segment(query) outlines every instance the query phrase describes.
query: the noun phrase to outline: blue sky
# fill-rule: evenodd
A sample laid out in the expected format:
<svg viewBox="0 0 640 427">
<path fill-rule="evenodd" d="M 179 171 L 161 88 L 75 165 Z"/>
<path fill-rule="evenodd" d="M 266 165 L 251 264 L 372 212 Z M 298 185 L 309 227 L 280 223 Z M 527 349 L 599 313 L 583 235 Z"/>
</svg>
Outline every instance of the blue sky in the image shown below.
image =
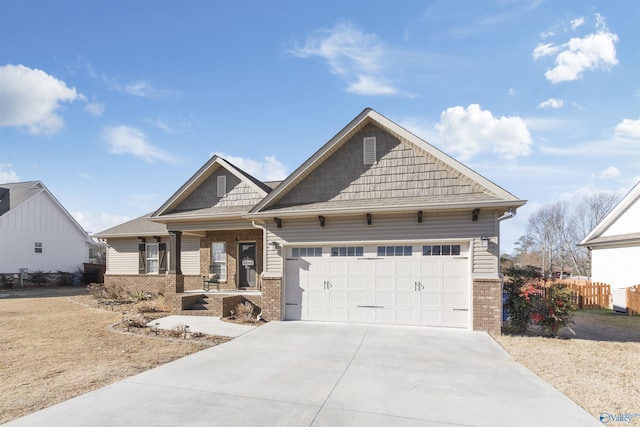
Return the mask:
<svg viewBox="0 0 640 427">
<path fill-rule="evenodd" d="M 564 199 L 572 203 L 595 191 L 627 192 L 640 177 L 640 1 L 329 1 L 64 1 L 0 0 L 0 182 L 41 180 L 88 231 L 94 233 L 156 209 L 215 152 L 262 180 L 283 179 L 367 106 L 413 132 L 527 202 L 514 219 L 502 223 L 503 251 L 509 252 L 526 228 L 528 215 L 543 205 Z"/>
</svg>

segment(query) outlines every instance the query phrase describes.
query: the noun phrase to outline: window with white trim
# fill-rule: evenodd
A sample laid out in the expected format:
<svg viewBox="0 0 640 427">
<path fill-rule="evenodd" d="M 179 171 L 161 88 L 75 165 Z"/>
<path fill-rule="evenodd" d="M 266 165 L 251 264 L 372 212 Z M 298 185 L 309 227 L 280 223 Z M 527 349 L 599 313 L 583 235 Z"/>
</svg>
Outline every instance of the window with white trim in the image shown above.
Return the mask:
<svg viewBox="0 0 640 427">
<path fill-rule="evenodd" d="M 461 251 L 460 245 L 423 245 L 423 256 L 456 256 L 460 255 Z"/>
<path fill-rule="evenodd" d="M 227 277 L 227 267 L 226 246 L 226 242 L 212 242 L 211 247 L 211 264 L 210 273 L 218 274 L 218 281 L 226 281 Z"/>
<path fill-rule="evenodd" d="M 43 246 L 42 242 L 35 242 L 35 253 L 43 253 Z"/>
<path fill-rule="evenodd" d="M 226 176 L 222 175 L 217 177 L 217 197 L 224 197 L 226 193 Z"/>
<path fill-rule="evenodd" d="M 378 256 L 412 256 L 412 245 L 398 245 L 396 246 L 378 246 L 377 251 Z"/>
<path fill-rule="evenodd" d="M 146 245 L 146 252 L 145 250 L 146 258 L 146 273 L 151 274 L 159 274 L 159 243 L 151 243 Z"/>
<path fill-rule="evenodd" d="M 294 258 L 303 257 L 318 257 L 322 256 L 322 247 L 296 247 L 292 249 L 292 255 Z"/>
<path fill-rule="evenodd" d="M 366 165 L 371 165 L 376 163 L 376 137 L 365 137 L 363 140 L 363 163 Z"/>
<path fill-rule="evenodd" d="M 331 256 L 333 257 L 338 256 L 342 257 L 343 256 L 363 256 L 364 251 L 364 247 L 360 246 L 354 247 L 349 246 L 347 247 L 331 247 Z"/>
</svg>

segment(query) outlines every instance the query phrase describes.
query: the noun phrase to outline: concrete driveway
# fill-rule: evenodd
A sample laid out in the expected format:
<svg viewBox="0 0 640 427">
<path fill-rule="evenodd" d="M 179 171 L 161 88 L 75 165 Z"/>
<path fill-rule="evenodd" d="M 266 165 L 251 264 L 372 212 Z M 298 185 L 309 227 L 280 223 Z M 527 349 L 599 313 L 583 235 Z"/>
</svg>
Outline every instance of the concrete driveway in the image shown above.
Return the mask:
<svg viewBox="0 0 640 427">
<path fill-rule="evenodd" d="M 380 426 L 589 426 L 602 425 L 572 401 L 513 360 L 494 340 L 484 333 L 434 328 L 301 322 L 272 322 L 245 334 L 228 343 L 200 352 L 14 421 L 9 426 Z"/>
</svg>

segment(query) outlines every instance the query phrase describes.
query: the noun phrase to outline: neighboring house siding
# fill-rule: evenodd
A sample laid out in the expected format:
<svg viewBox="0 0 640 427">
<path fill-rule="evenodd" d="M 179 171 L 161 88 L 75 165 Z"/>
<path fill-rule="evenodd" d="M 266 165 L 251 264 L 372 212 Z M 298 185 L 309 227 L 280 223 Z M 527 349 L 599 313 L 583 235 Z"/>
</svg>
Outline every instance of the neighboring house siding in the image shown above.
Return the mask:
<svg viewBox="0 0 640 427">
<path fill-rule="evenodd" d="M 442 163 L 404 143 L 375 126 L 368 125 L 348 141 L 316 169 L 307 176 L 279 201 L 277 205 L 300 204 L 324 201 L 349 200 L 364 200 L 386 198 L 403 198 L 419 196 L 467 195 L 477 193 L 482 193 L 483 189 L 450 170 Z M 372 165 L 363 164 L 362 158 L 363 146 L 363 138 L 376 136 L 377 154 L 377 162 Z"/>
<path fill-rule="evenodd" d="M 478 221 L 471 221 L 471 212 L 462 212 L 425 213 L 422 224 L 417 222 L 417 213 L 411 213 L 391 215 L 372 215 L 372 225 L 367 225 L 365 214 L 346 217 L 327 217 L 325 227 L 321 227 L 317 218 L 295 219 L 284 218 L 282 228 L 277 228 L 273 221 L 267 221 L 267 240 L 276 242 L 280 245 L 308 243 L 330 244 L 336 242 L 395 242 L 410 241 L 415 242 L 426 241 L 477 240 L 474 250 L 473 277 L 498 277 L 498 249 L 494 233 L 494 212 L 487 212 L 480 215 Z M 277 251 L 267 251 L 267 274 L 271 276 L 281 275 L 283 270 L 282 248 Z M 481 236 L 491 237 L 493 241 L 488 248 L 482 248 L 479 241 Z"/>
<path fill-rule="evenodd" d="M 263 198 L 254 188 L 239 179 L 233 174 L 222 168 L 220 168 L 209 177 L 191 194 L 181 203 L 177 206 L 174 212 L 180 212 L 199 209 L 216 206 L 218 207 L 239 206 L 255 205 Z M 226 194 L 220 198 L 217 195 L 218 176 L 226 176 Z"/>
<path fill-rule="evenodd" d="M 613 236 L 631 233 L 635 233 L 640 232 L 640 201 L 636 200 L 628 209 L 619 216 L 617 220 L 613 222 L 601 236 L 602 237 Z"/>
<path fill-rule="evenodd" d="M 640 253 L 640 247 L 630 247 L 610 248 L 594 248 L 592 251 L 592 281 L 610 284 L 612 288 L 620 288 L 632 286 L 640 284 Z"/>
<path fill-rule="evenodd" d="M 139 245 L 141 242 L 138 238 L 132 239 L 108 239 L 107 262 L 107 267 L 106 274 L 118 275 L 139 274 Z M 185 237 L 182 241 L 182 258 L 181 256 L 183 274 L 192 275 L 200 275 L 200 257 L 199 253 L 200 249 L 199 237 Z M 169 245 L 169 237 L 162 237 L 161 242 Z M 169 266 L 171 253 L 167 253 L 167 271 Z"/>
<path fill-rule="evenodd" d="M 21 268 L 27 268 L 32 271 L 75 271 L 83 267 L 83 263 L 88 261 L 88 238 L 72 220 L 46 192 L 42 192 L 31 197 L 14 209 L 10 210 L 0 217 L 0 273 L 16 273 Z M 35 242 L 42 243 L 43 253 L 35 253 Z"/>
</svg>

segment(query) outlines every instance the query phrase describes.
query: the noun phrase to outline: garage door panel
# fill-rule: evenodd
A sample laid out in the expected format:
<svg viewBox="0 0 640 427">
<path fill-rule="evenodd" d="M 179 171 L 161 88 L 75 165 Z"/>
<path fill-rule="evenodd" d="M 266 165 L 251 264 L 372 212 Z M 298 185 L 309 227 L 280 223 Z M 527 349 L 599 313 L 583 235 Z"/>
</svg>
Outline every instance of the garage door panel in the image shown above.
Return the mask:
<svg viewBox="0 0 640 427">
<path fill-rule="evenodd" d="M 287 260 L 285 267 L 286 302 L 300 302 L 300 307 L 286 305 L 285 314 L 287 319 L 323 320 L 374 323 L 409 324 L 436 326 L 469 327 L 469 300 L 470 284 L 468 271 L 470 262 L 462 250 L 462 256 L 440 255 L 440 251 L 423 252 L 422 245 L 403 246 L 411 251 L 380 252 L 375 246 L 364 247 L 364 256 L 331 256 L 331 250 L 324 248 L 321 256 L 309 257 L 302 260 Z"/>
</svg>

